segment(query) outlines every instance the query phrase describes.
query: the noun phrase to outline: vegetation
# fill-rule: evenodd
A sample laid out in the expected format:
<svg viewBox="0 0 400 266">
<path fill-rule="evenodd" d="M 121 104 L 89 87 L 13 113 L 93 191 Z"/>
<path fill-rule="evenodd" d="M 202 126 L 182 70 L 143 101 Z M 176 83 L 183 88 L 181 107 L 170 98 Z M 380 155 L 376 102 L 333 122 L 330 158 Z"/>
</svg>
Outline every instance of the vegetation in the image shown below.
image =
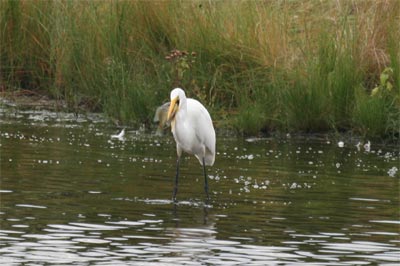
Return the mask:
<svg viewBox="0 0 400 266">
<path fill-rule="evenodd" d="M 171 88 L 178 86 L 185 88 L 188 95 L 204 102 L 220 127 L 232 126 L 246 134 L 256 134 L 261 131 L 306 132 L 337 131 L 350 131 L 368 137 L 399 137 L 400 123 L 400 15 L 400 0 L 281 1 L 60 1 L 28 0 L 24 1 L 2 0 L 0 4 L 0 40 L 1 62 L 0 81 L 2 90 L 17 90 L 26 89 L 43 92 L 57 99 L 67 101 L 69 107 L 76 111 L 80 109 L 102 111 L 124 123 L 137 123 L 150 122 L 156 108 L 168 99 Z"/>
</svg>

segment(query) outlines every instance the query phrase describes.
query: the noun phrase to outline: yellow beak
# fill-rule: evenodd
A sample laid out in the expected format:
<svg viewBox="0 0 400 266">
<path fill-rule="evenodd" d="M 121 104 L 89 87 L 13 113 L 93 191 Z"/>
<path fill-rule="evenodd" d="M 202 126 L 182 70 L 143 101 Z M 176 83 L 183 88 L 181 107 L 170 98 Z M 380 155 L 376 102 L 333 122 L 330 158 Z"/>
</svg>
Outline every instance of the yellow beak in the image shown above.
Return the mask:
<svg viewBox="0 0 400 266">
<path fill-rule="evenodd" d="M 170 121 L 174 116 L 178 108 L 177 101 L 178 101 L 178 97 L 175 98 L 171 101 L 167 116 L 167 121 Z"/>
</svg>

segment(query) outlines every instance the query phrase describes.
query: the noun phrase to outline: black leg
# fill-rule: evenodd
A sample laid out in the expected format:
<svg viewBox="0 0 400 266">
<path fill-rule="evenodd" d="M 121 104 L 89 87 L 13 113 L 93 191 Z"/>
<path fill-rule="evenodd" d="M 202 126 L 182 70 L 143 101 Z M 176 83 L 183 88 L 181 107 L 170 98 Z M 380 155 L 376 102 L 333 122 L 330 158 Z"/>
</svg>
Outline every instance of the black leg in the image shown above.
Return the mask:
<svg viewBox="0 0 400 266">
<path fill-rule="evenodd" d="M 205 161 L 203 156 L 203 171 L 204 175 L 205 183 L 204 187 L 207 198 L 207 202 L 209 200 L 208 185 L 208 180 L 206 170 Z"/>
<path fill-rule="evenodd" d="M 176 163 L 176 172 L 175 181 L 173 193 L 173 201 L 176 201 L 176 196 L 178 189 L 178 183 L 179 173 L 179 169 L 180 157 L 178 157 Z"/>
<path fill-rule="evenodd" d="M 203 224 L 206 225 L 207 225 L 208 221 L 208 203 L 207 201 L 203 208 Z"/>
</svg>

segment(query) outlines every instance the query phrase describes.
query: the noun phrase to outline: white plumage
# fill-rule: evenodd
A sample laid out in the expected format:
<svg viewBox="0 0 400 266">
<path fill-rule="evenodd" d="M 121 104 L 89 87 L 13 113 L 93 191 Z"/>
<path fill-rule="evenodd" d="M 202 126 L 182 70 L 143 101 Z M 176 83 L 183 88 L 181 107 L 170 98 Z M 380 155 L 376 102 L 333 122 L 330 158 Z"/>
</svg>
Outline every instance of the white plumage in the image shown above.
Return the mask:
<svg viewBox="0 0 400 266">
<path fill-rule="evenodd" d="M 178 158 L 177 161 L 177 170 L 174 193 L 174 200 L 176 196 L 178 176 L 179 176 L 179 160 L 183 151 L 187 153 L 195 155 L 203 167 L 205 180 L 205 190 L 208 198 L 208 186 L 205 166 L 213 166 L 215 159 L 215 149 L 216 141 L 215 132 L 211 117 L 207 110 L 199 101 L 190 98 L 186 98 L 185 92 L 181 88 L 177 88 L 172 90 L 170 95 L 171 103 L 169 108 L 167 117 L 168 121 L 171 121 L 171 128 L 176 144 Z"/>
<path fill-rule="evenodd" d="M 124 127 L 118 135 L 111 135 L 111 138 L 115 138 L 121 141 L 123 141 L 125 138 L 124 139 L 125 135 L 125 129 Z"/>
</svg>

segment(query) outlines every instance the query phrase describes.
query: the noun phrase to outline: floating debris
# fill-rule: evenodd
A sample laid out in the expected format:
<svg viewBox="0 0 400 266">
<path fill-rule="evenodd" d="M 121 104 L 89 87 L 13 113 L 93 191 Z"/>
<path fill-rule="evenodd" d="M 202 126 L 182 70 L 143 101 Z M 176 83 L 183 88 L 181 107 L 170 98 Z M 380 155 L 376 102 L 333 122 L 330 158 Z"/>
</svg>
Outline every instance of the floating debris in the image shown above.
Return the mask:
<svg viewBox="0 0 400 266">
<path fill-rule="evenodd" d="M 394 166 L 395 167 L 390 168 L 387 173 L 389 173 L 387 174 L 391 177 L 395 177 L 398 170 L 398 168 Z"/>
<path fill-rule="evenodd" d="M 366 152 L 370 152 L 371 148 L 371 144 L 369 140 L 365 145 L 364 143 L 364 148 Z"/>
<path fill-rule="evenodd" d="M 344 142 L 343 141 L 339 141 L 338 143 L 338 147 L 343 148 L 344 146 Z"/>
<path fill-rule="evenodd" d="M 361 142 L 359 142 L 355 145 L 358 151 L 362 150 L 361 149 L 361 144 L 362 146 Z"/>
<path fill-rule="evenodd" d="M 266 141 L 267 139 L 268 138 L 253 137 L 248 137 L 250 138 L 246 138 L 245 141 L 250 143 L 255 142 L 262 141 Z"/>
</svg>

